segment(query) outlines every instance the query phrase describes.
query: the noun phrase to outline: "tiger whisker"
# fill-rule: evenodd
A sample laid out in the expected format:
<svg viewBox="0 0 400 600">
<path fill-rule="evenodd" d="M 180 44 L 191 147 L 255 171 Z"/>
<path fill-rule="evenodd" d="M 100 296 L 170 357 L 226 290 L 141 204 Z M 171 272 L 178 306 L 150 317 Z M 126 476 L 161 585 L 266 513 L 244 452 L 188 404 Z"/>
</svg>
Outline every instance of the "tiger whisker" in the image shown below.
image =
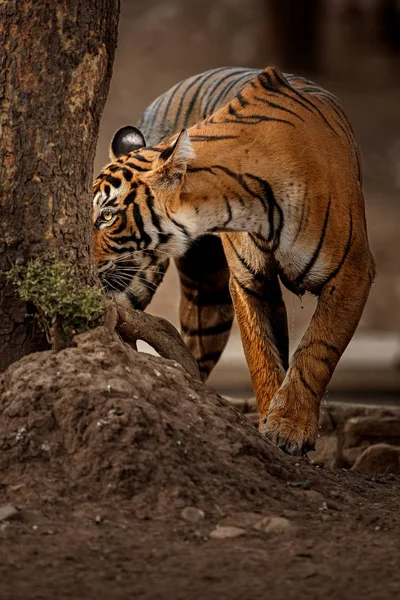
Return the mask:
<svg viewBox="0 0 400 600">
<path fill-rule="evenodd" d="M 151 271 L 151 273 L 155 273 L 160 275 L 164 275 L 165 274 L 165 270 L 161 269 L 157 269 L 152 267 L 145 268 L 141 267 L 129 266 L 123 266 L 117 265 L 115 269 L 111 272 L 117 274 L 121 273 L 132 274 L 148 271 Z"/>
<path fill-rule="evenodd" d="M 110 280 L 108 280 L 106 281 L 107 285 L 108 285 L 114 290 L 118 293 L 119 293 L 119 290 L 114 286 Z"/>
<path fill-rule="evenodd" d="M 113 273 L 107 278 L 107 282 L 111 283 L 110 280 L 113 280 L 119 283 L 128 287 L 129 283 L 134 279 L 126 275 L 124 276 Z M 156 291 L 159 286 L 154 283 L 149 281 L 142 277 L 136 275 L 135 278 L 143 282 L 144 282 L 145 286 L 152 291 Z"/>
<path fill-rule="evenodd" d="M 124 253 L 117 257 L 115 260 L 121 260 L 127 257 L 133 257 L 137 255 L 138 253 L 149 254 L 160 254 L 164 255 L 169 258 L 170 256 L 166 251 L 158 250 L 139 249 Z"/>
</svg>

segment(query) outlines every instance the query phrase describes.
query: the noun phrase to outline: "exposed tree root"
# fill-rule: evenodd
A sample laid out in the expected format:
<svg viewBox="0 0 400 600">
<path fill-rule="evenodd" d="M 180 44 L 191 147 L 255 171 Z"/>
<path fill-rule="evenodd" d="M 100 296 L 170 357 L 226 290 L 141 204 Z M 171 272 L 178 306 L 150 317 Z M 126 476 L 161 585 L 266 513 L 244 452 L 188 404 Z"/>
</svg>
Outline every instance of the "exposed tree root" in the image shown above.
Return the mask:
<svg viewBox="0 0 400 600">
<path fill-rule="evenodd" d="M 196 362 L 176 329 L 171 323 L 164 319 L 138 310 L 130 309 L 116 303 L 112 303 L 106 310 L 104 321 L 105 326 L 111 330 L 115 330 L 124 341 L 128 343 L 136 350 L 136 341 L 141 340 L 147 343 L 163 358 L 175 360 L 191 374 L 195 378 L 200 380 L 200 373 Z"/>
</svg>

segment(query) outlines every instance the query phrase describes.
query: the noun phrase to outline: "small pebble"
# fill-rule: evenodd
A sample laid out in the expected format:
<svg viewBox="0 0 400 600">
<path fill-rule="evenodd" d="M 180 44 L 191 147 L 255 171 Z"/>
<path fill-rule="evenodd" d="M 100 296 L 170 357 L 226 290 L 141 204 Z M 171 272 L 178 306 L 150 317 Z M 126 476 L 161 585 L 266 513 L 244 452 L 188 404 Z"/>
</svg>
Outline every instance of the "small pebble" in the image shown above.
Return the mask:
<svg viewBox="0 0 400 600">
<path fill-rule="evenodd" d="M 267 533 L 278 533 L 292 529 L 293 527 L 291 523 L 287 518 L 275 516 L 270 517 L 266 517 L 254 526 L 255 529 Z"/>
<path fill-rule="evenodd" d="M 247 532 L 244 529 L 232 526 L 217 526 L 217 528 L 210 533 L 209 537 L 217 539 L 222 539 L 235 538 L 243 535 Z"/>
<path fill-rule="evenodd" d="M 14 519 L 19 515 L 19 511 L 14 507 L 10 505 L 6 505 L 2 507 L 0 507 L 0 522 L 2 521 L 6 521 L 14 518 Z"/>
<path fill-rule="evenodd" d="M 194 523 L 198 523 L 199 522 L 205 518 L 205 512 L 195 507 L 188 506 L 183 509 L 181 513 L 181 517 L 186 521 Z"/>
</svg>

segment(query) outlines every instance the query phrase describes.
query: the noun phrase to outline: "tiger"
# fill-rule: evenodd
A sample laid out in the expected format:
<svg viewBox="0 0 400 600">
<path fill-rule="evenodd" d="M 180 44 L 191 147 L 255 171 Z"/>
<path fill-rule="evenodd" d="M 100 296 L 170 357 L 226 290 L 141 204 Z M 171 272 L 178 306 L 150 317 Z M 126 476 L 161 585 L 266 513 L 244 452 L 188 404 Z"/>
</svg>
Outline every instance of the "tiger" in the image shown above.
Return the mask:
<svg viewBox="0 0 400 600">
<path fill-rule="evenodd" d="M 173 257 L 180 264 L 184 303 L 194 305 L 198 317 L 203 315 L 197 304 L 212 312 L 215 295 L 217 319 L 212 325 L 198 321 L 194 330 L 200 340 L 204 333 L 217 336 L 231 328 L 231 305 L 224 293 L 229 290 L 232 306 L 236 315 L 258 407 L 260 435 L 290 455 L 305 455 L 316 446 L 320 402 L 334 370 L 359 323 L 376 271 L 368 240 L 363 193 L 361 159 L 352 127 L 340 101 L 318 85 L 300 77 L 285 75 L 276 67 L 269 67 L 250 76 L 231 99 L 219 95 L 217 81 L 203 93 L 200 80 L 196 98 L 189 99 L 190 90 L 179 97 L 179 89 L 165 102 L 162 96 L 157 105 L 168 128 L 168 111 L 174 102 L 194 104 L 201 97 L 202 111 L 206 102 L 211 114 L 165 141 L 147 146 L 142 131 L 130 125 L 117 131 L 111 143 L 110 161 L 94 182 L 93 211 L 93 243 L 95 260 L 103 283 L 120 301 L 142 308 L 149 299 L 148 284 L 163 276 L 166 258 Z M 318 298 L 317 306 L 306 331 L 289 362 L 287 320 L 280 282 L 298 297 L 309 292 Z M 185 118 L 178 114 L 171 128 L 180 127 Z M 203 238 L 210 244 L 203 256 L 199 255 Z M 151 130 L 145 111 L 143 121 Z"/>
</svg>

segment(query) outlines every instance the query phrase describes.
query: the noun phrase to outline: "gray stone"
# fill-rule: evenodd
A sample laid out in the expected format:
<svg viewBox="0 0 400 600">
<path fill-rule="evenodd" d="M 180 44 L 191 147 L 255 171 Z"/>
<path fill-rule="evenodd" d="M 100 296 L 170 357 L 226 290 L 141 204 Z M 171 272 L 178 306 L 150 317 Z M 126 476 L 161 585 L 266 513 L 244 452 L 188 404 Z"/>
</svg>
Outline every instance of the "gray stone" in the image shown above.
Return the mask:
<svg viewBox="0 0 400 600">
<path fill-rule="evenodd" d="M 383 442 L 400 444 L 400 415 L 396 416 L 382 416 L 376 415 L 361 417 L 354 417 L 347 420 L 344 427 L 344 448 L 349 448 L 362 445 L 364 443 L 371 444 Z"/>
<path fill-rule="evenodd" d="M 391 474 L 397 475 L 400 474 L 400 447 L 393 446 L 386 444 L 376 444 L 366 449 L 358 458 L 352 468 L 352 470 L 356 470 L 372 476 L 386 475 Z"/>
<path fill-rule="evenodd" d="M 19 515 L 19 511 L 14 507 L 10 505 L 6 505 L 2 507 L 0 507 L 0 522 L 2 521 L 6 521 L 14 518 L 14 519 Z"/>
</svg>

